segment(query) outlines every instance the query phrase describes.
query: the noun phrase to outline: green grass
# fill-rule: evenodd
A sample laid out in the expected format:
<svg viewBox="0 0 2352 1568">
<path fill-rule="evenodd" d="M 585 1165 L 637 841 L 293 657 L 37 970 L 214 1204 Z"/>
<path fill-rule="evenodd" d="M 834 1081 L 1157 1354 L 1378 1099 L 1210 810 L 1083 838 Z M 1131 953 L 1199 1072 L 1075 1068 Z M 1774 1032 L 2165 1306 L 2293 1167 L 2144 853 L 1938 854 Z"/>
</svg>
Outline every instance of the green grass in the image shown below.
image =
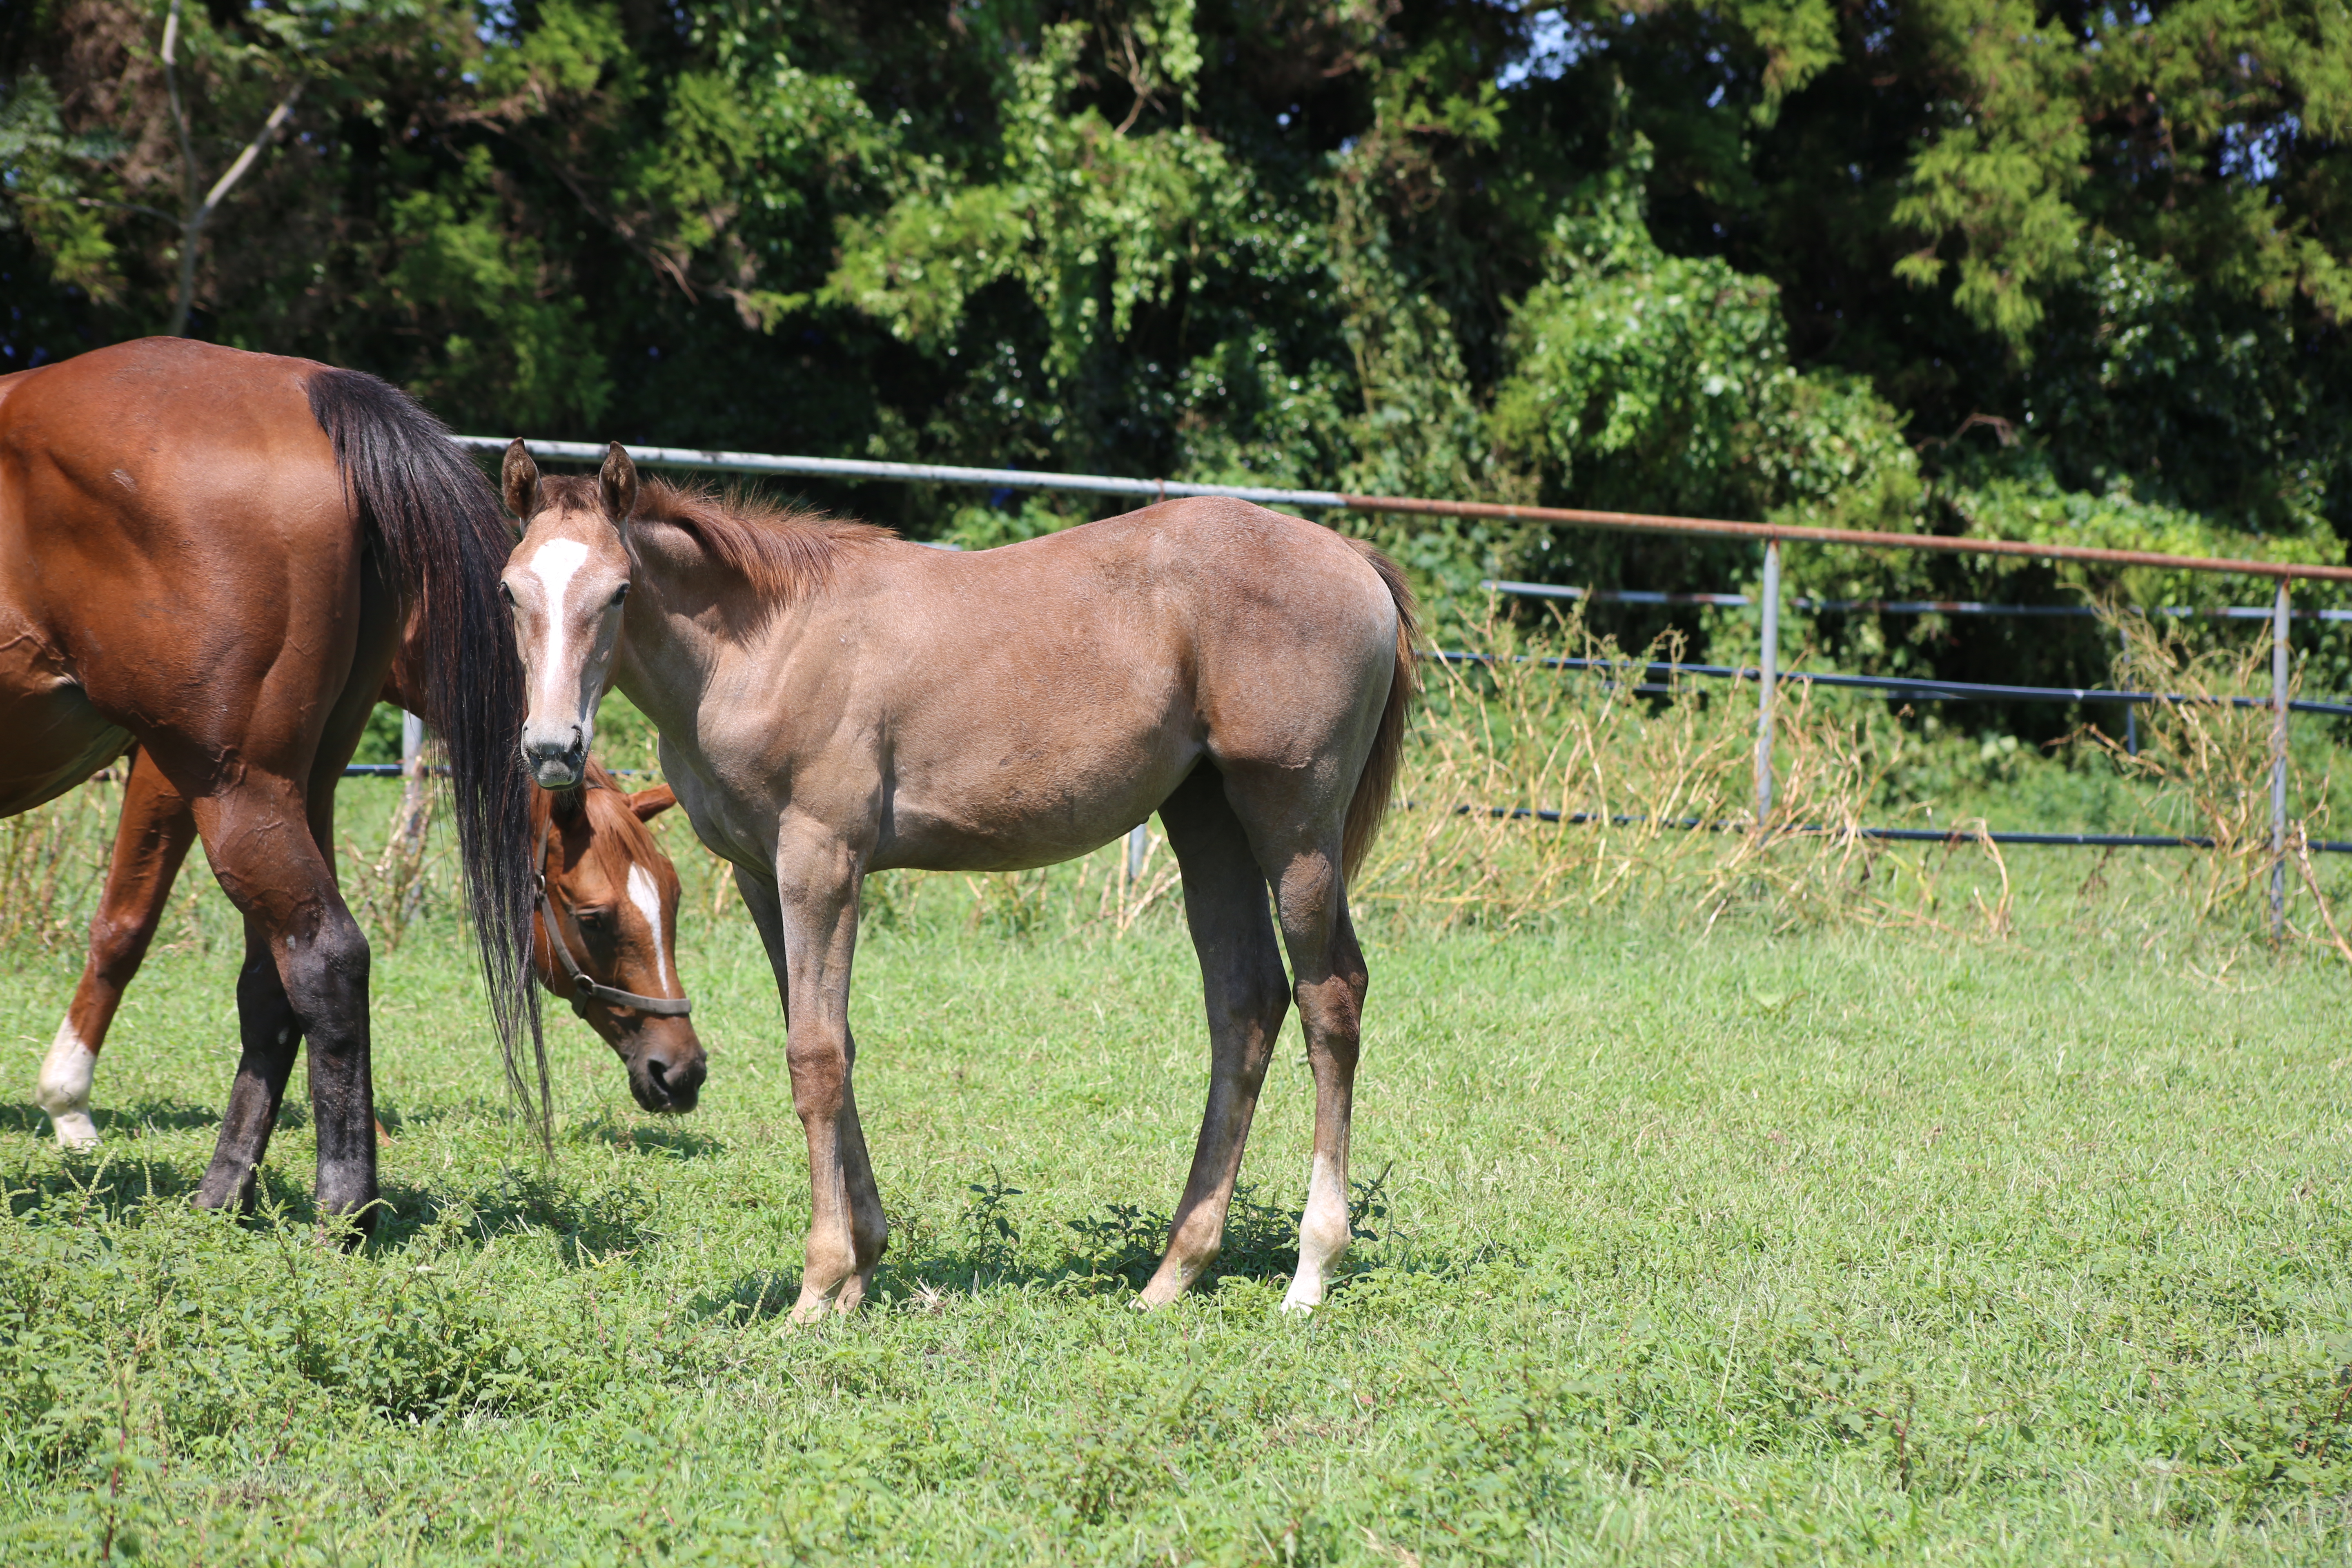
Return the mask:
<svg viewBox="0 0 2352 1568">
<path fill-rule="evenodd" d="M 1355 1276 L 1311 1323 L 1276 1316 L 1305 1173 L 1311 1102 L 1294 1026 L 1269 1080 L 1222 1275 L 1152 1318 L 1127 1308 L 1186 1164 L 1205 1079 L 1195 976 L 1174 921 L 1011 938 L 970 925 L 945 898 L 867 939 L 858 973 L 861 1099 L 896 1234 L 871 1310 L 814 1332 L 786 1329 L 806 1210 L 804 1163 L 765 963 L 739 918 L 688 922 L 684 968 L 713 1065 L 703 1111 L 677 1121 L 640 1116 L 605 1049 L 567 1016 L 552 1026 L 562 1131 L 544 1170 L 504 1104 L 458 934 L 432 923 L 376 965 L 377 1073 L 389 1220 L 354 1256 L 313 1241 L 306 1119 L 289 1112 L 266 1172 L 272 1213 L 242 1226 L 189 1209 L 232 1062 L 234 944 L 216 909 L 150 962 L 100 1067 L 104 1158 L 60 1156 L 28 1100 L 32 1074 L 79 966 L 72 950 L 8 957 L 5 1032 L 21 1042 L 0 1131 L 0 1560 L 17 1564 L 138 1552 L 166 1562 L 993 1561 L 2342 1562 L 2352 1446 L 2352 1215 L 2347 1213 L 2345 975 L 2317 956 L 2187 962 L 2091 926 L 1981 947 L 1864 931 L 1788 937 L 1605 919 L 1533 935 L 1376 929 L 1355 1160 L 1367 1200 Z"/>
</svg>

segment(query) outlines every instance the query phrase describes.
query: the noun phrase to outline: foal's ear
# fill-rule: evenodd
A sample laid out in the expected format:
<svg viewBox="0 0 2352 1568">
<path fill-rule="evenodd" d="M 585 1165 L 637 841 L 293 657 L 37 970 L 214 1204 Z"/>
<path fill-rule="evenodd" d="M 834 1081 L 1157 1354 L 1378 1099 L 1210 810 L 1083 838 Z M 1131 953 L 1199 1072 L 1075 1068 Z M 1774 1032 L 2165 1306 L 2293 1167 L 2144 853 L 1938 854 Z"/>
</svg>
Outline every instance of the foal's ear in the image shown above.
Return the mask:
<svg viewBox="0 0 2352 1568">
<path fill-rule="evenodd" d="M 520 520 L 528 522 L 534 510 L 540 475 L 522 438 L 517 437 L 510 443 L 504 455 L 501 478 L 501 494 L 508 510 Z"/>
<path fill-rule="evenodd" d="M 602 493 L 608 514 L 617 526 L 625 528 L 635 509 L 640 488 L 636 468 L 625 448 L 618 442 L 611 442 L 600 475 Z"/>
<path fill-rule="evenodd" d="M 676 797 L 670 786 L 663 784 L 633 793 L 626 797 L 629 808 L 640 821 L 648 821 L 677 804 Z"/>
</svg>

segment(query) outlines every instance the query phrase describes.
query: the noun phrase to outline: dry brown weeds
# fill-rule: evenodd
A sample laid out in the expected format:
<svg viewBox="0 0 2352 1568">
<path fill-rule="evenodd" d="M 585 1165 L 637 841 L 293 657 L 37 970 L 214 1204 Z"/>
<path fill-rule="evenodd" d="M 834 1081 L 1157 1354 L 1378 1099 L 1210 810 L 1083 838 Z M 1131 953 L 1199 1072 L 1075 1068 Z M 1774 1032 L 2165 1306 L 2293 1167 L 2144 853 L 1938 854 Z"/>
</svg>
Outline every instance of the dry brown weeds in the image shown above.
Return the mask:
<svg viewBox="0 0 2352 1568">
<path fill-rule="evenodd" d="M 1643 909 L 1704 930 L 1729 915 L 1785 928 L 1862 923 L 1998 940 L 2015 931 L 2019 909 L 2008 863 L 1980 821 L 1934 816 L 1931 802 L 1895 800 L 1888 775 L 1919 742 L 1876 702 L 1785 681 L 1774 726 L 1775 806 L 1765 824 L 1755 819 L 1756 684 L 1690 678 L 1671 638 L 1631 656 L 1571 616 L 1532 627 L 1493 617 L 1458 641 L 1478 662 L 1431 661 L 1393 815 L 1351 892 L 1358 908 L 1402 910 L 1448 924 L 1513 927 L 1602 909 Z M 2177 879 L 2179 898 L 2159 924 L 2250 936 L 2268 905 L 2271 712 L 2226 699 L 2268 693 L 2265 638 L 2213 647 L 2181 627 L 2114 616 L 2131 682 L 2189 699 L 2141 708 L 2137 754 L 2090 726 L 2071 740 L 2136 780 L 2145 831 L 2210 837 L 2212 848 L 2126 857 L 2154 889 Z M 954 906 L 965 924 L 1011 933 L 1084 928 L 1122 932 L 1181 898 L 1173 859 L 1155 832 L 1139 876 L 1129 875 L 1122 842 L 1066 868 L 982 877 L 889 874 L 867 887 L 866 914 L 884 922 Z M 0 946 L 78 944 L 104 874 L 121 786 L 104 780 L 0 825 Z M 398 813 L 373 832 L 389 800 L 346 805 L 347 833 L 381 851 L 346 850 L 346 892 L 377 940 L 392 946 L 456 870 L 446 850 Z M 2352 958 L 2308 843 L 2325 835 L 2329 780 L 2295 775 L 2288 873 L 2288 932 Z M 686 911 L 695 921 L 728 917 L 732 880 L 673 816 L 656 825 L 688 880 Z M 1864 825 L 1949 827 L 1931 841 L 1899 843 L 1863 837 Z M 2079 906 L 2110 895 L 2104 857 L 2073 897 Z M 2331 771 L 2334 753 L 2321 751 L 2305 773 Z"/>
</svg>

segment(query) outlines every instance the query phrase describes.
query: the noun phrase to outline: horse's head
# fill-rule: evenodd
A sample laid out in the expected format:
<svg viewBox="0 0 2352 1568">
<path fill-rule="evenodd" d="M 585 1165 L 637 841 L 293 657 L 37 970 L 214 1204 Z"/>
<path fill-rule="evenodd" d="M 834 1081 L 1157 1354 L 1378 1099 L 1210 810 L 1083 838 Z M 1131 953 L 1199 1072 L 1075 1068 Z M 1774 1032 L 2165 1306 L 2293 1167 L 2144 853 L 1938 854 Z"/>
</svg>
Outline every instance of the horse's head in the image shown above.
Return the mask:
<svg viewBox="0 0 2352 1568">
<path fill-rule="evenodd" d="M 693 1110 L 707 1070 L 705 1054 L 690 1022 L 674 957 L 679 884 L 673 864 L 659 848 L 645 823 L 676 802 L 667 784 L 627 795 L 612 786 L 605 774 L 591 766 L 583 787 L 541 794 L 533 801 L 537 860 L 544 891 L 534 921 L 534 956 L 541 982 L 572 1006 L 623 1058 L 635 1099 L 648 1111 L 680 1112 Z"/>
<path fill-rule="evenodd" d="M 622 605 L 630 586 L 632 562 L 625 533 L 640 485 L 634 464 L 617 442 L 612 445 L 597 479 L 542 478 L 519 438 L 505 453 L 501 489 L 507 506 L 524 526 L 503 575 L 501 594 L 511 608 L 527 683 L 527 710 L 520 741 L 524 761 L 545 789 L 570 788 L 583 778 L 596 709 L 605 688 L 622 625 Z"/>
</svg>

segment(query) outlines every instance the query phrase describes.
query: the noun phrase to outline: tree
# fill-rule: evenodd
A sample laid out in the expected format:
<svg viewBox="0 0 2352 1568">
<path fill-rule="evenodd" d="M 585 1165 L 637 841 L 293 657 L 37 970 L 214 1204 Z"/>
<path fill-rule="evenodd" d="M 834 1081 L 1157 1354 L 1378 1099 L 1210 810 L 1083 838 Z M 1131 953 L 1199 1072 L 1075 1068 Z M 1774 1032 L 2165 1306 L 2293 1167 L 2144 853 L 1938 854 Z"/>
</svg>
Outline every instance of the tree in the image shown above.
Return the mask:
<svg viewBox="0 0 2352 1568">
<path fill-rule="evenodd" d="M 2011 0 L 1678 0 L 1641 9 L 1482 0 L 742 0 L 680 11 L 625 0 L 347 6 L 323 0 L 191 9 L 188 120 L 197 155 L 175 157 L 152 3 L 48 0 L 0 33 L 0 271 L 37 266 L 44 283 L 0 337 L 13 363 L 153 324 L 176 267 L 194 257 L 192 331 L 382 371 L 479 429 L 1502 497 L 2335 558 L 2352 526 L 2352 353 L 2347 343 L 2352 68 L 2343 10 L 2306 0 L 2021 8 Z M 1496 571 L 1718 589 L 1753 569 L 1751 552 L 1420 524 L 1381 534 L 1444 602 Z M 1855 660 L 2076 675 L 2099 649 L 1861 619 L 1811 628 Z M 873 486 L 825 493 L 916 533 L 986 543 L 1074 521 L 1073 503 Z M 1800 569 L 1841 594 L 2037 595 L 2102 584 L 2076 574 L 1811 552 Z M 299 79 L 276 153 L 250 159 L 198 253 L 152 216 L 177 173 L 224 166 Z"/>
</svg>

